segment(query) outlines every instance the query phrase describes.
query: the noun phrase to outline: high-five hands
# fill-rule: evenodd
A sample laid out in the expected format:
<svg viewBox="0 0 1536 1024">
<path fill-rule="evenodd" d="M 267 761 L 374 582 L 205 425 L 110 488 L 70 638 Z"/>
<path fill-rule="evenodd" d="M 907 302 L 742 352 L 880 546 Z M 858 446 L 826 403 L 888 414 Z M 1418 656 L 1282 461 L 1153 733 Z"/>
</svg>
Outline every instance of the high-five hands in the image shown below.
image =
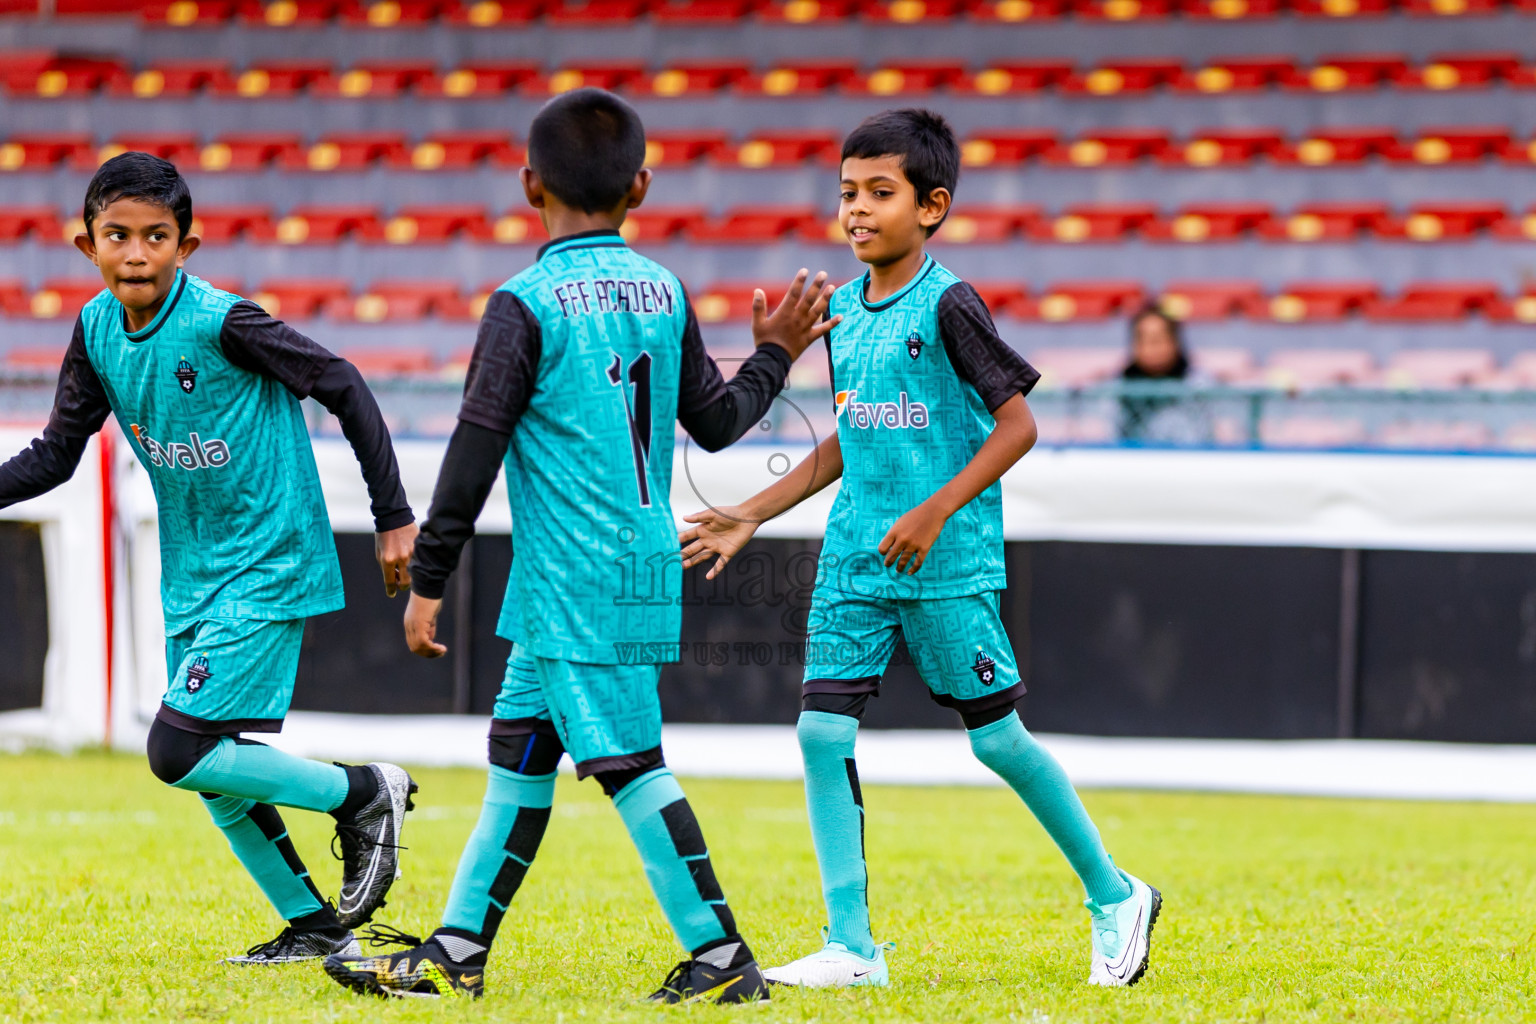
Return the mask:
<svg viewBox="0 0 1536 1024">
<path fill-rule="evenodd" d="M 807 288 L 808 270 L 802 268 L 797 274 L 784 297 L 771 314 L 767 312 L 767 297 L 761 288 L 754 291 L 752 313 L 752 327 L 755 344 L 759 346 L 770 343 L 781 346 L 794 361 L 815 341 L 828 334 L 842 317 L 822 320 L 835 289 L 827 282 L 827 272 L 819 272 Z"/>
<path fill-rule="evenodd" d="M 743 509 L 737 506 L 710 508 L 685 516 L 684 521 L 698 525 L 679 533 L 679 542 L 682 548 L 683 567 L 688 568 L 706 561 L 713 555 L 716 559 L 706 574 L 706 579 L 714 579 L 725 567 L 733 556 L 743 548 L 754 534 L 759 524 L 747 517 Z"/>
</svg>

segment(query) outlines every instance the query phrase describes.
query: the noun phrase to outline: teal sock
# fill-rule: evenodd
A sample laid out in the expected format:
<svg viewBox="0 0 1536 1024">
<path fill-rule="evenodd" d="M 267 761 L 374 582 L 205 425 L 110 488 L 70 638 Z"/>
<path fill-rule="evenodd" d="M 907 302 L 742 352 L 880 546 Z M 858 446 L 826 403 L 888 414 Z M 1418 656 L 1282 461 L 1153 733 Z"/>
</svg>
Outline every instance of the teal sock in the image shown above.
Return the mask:
<svg viewBox="0 0 1536 1024">
<path fill-rule="evenodd" d="M 613 796 L 614 803 L 638 851 L 651 886 L 673 930 L 684 947 L 695 952 L 736 934 L 736 925 L 714 873 L 701 830 L 679 784 L 665 766 L 640 776 Z"/>
<path fill-rule="evenodd" d="M 1115 904 L 1131 896 L 1131 890 L 1104 849 L 1101 838 L 1060 764 L 1025 728 L 1015 712 L 1005 718 L 969 732 L 970 743 L 979 760 L 1001 777 L 1021 798 L 1055 842 L 1081 880 L 1087 895 L 1101 905 Z"/>
<path fill-rule="evenodd" d="M 874 957 L 875 947 L 871 932 L 867 898 L 868 878 L 864 846 L 864 810 L 854 757 L 858 720 L 849 716 L 808 710 L 799 716 L 797 733 L 804 761 L 807 806 L 828 917 L 828 940 L 838 942 L 861 956 Z"/>
<path fill-rule="evenodd" d="M 537 851 L 550 816 L 557 773 L 528 777 L 492 764 L 480 817 L 459 861 L 442 921 L 443 927 L 459 929 L 480 936 L 489 946 Z"/>
<path fill-rule="evenodd" d="M 202 796 L 203 800 L 215 823 L 224 834 L 236 856 L 280 914 L 290 921 L 315 913 L 326 906 L 294 848 L 279 814 L 273 806 L 232 796 Z"/>
<path fill-rule="evenodd" d="M 348 794 L 348 773 L 340 766 L 296 757 L 260 743 L 236 743 L 233 738 L 223 737 L 185 777 L 174 783 L 175 788 L 315 811 L 328 812 L 340 806 Z"/>
</svg>

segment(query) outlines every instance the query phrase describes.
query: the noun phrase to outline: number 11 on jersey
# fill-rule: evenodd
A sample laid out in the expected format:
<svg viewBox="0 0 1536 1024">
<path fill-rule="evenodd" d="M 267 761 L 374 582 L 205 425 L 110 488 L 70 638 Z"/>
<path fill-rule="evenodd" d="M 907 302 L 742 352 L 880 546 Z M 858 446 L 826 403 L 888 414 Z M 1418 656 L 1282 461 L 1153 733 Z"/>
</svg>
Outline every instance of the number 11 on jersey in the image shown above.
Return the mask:
<svg viewBox="0 0 1536 1024">
<path fill-rule="evenodd" d="M 650 380 L 652 359 L 649 353 L 642 351 L 628 367 L 627 374 L 623 372 L 623 359 L 618 353 L 614 353 L 613 360 L 606 374 L 612 385 L 619 387 L 624 397 L 641 506 L 647 509 L 651 504 L 647 472 L 651 435 L 651 405 Z M 626 377 L 630 387 L 625 387 Z M 629 388 L 633 387 L 633 399 Z"/>
</svg>

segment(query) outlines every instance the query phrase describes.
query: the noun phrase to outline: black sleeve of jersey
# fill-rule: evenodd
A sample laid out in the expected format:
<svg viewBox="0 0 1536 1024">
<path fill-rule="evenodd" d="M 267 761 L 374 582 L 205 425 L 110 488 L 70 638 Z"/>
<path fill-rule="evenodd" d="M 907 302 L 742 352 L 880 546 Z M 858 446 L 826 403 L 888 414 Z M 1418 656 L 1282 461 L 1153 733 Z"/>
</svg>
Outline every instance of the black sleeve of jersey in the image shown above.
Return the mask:
<svg viewBox="0 0 1536 1024">
<path fill-rule="evenodd" d="M 89 437 L 100 430 L 111 410 L 106 392 L 87 354 L 82 320 L 77 319 L 72 339 L 65 353 L 56 388 L 55 402 L 43 435 L 0 467 L 0 509 L 40 495 L 66 482 L 77 468 Z"/>
<path fill-rule="evenodd" d="M 495 482 L 511 436 L 462 419 L 450 439 L 434 492 L 428 516 L 417 539 L 410 567 L 413 592 L 425 598 L 442 599 L 448 579 L 457 566 L 464 546 L 474 534 L 476 521 Z"/>
<path fill-rule="evenodd" d="M 956 282 L 940 297 L 937 309 L 939 331 L 951 363 L 957 374 L 977 391 L 990 413 L 994 411 L 1016 394 L 1027 394 L 1040 379 L 1040 374 L 999 336 L 989 312 L 974 288 L 965 282 Z"/>
<path fill-rule="evenodd" d="M 685 298 L 686 320 L 682 341 L 678 411 L 678 419 L 693 439 L 708 452 L 718 451 L 740 439 L 768 410 L 773 400 L 783 388 L 791 362 L 787 352 L 776 344 L 762 344 L 741 365 L 729 383 L 725 382 L 718 366 L 705 350 L 694 311 Z"/>
<path fill-rule="evenodd" d="M 824 338 L 825 347 L 828 367 L 828 376 L 829 386 L 832 392 L 834 401 L 834 409 L 835 411 L 837 386 L 835 375 L 835 370 L 832 351 L 831 350 L 833 332 L 829 331 Z"/>
<path fill-rule="evenodd" d="M 254 303 L 242 301 L 229 308 L 221 329 L 220 342 L 225 356 L 235 365 L 278 381 L 299 399 L 312 397 L 336 417 L 360 465 L 369 494 L 376 531 L 384 533 L 415 521 L 401 482 L 390 435 L 376 401 L 358 369 L 318 343 L 271 316 Z"/>
<path fill-rule="evenodd" d="M 542 349 L 542 338 L 538 319 L 526 305 L 509 291 L 495 291 L 490 298 L 481 321 L 467 374 L 464 394 L 459 415 L 460 420 L 509 436 L 527 408 L 535 386 Z"/>
</svg>

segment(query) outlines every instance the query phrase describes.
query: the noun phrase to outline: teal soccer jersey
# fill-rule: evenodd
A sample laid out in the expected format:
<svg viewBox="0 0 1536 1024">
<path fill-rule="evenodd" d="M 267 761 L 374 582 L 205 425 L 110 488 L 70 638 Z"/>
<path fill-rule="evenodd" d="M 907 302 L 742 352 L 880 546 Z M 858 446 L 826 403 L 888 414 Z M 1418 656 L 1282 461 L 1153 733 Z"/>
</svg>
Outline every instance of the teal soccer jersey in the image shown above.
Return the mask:
<svg viewBox="0 0 1536 1024">
<path fill-rule="evenodd" d="M 992 412 L 1016 394 L 1028 393 L 1040 377 L 1000 336 L 976 291 L 929 257 L 911 282 L 897 294 L 876 304 L 866 300 L 867 275 L 836 290 L 828 315 L 844 317 L 828 340 L 836 407 L 836 425 L 843 464 L 841 484 L 828 521 L 818 568 L 817 586 L 875 598 L 947 598 L 998 590 L 1005 586 L 1000 484 L 993 484 L 949 519 L 920 570 L 910 577 L 884 565 L 877 548 L 895 521 L 943 487 L 969 463 L 993 428 Z"/>
<path fill-rule="evenodd" d="M 156 319 L 139 332 L 126 332 L 122 305 L 106 290 L 84 307 L 80 320 L 85 350 L 121 427 L 153 484 L 158 506 L 166 635 L 175 635 L 204 618 L 292 620 L 342 608 L 343 598 L 338 562 L 309 437 L 298 399 L 279 381 L 232 364 L 221 340 L 231 308 L 242 299 L 181 272 Z"/>
</svg>

